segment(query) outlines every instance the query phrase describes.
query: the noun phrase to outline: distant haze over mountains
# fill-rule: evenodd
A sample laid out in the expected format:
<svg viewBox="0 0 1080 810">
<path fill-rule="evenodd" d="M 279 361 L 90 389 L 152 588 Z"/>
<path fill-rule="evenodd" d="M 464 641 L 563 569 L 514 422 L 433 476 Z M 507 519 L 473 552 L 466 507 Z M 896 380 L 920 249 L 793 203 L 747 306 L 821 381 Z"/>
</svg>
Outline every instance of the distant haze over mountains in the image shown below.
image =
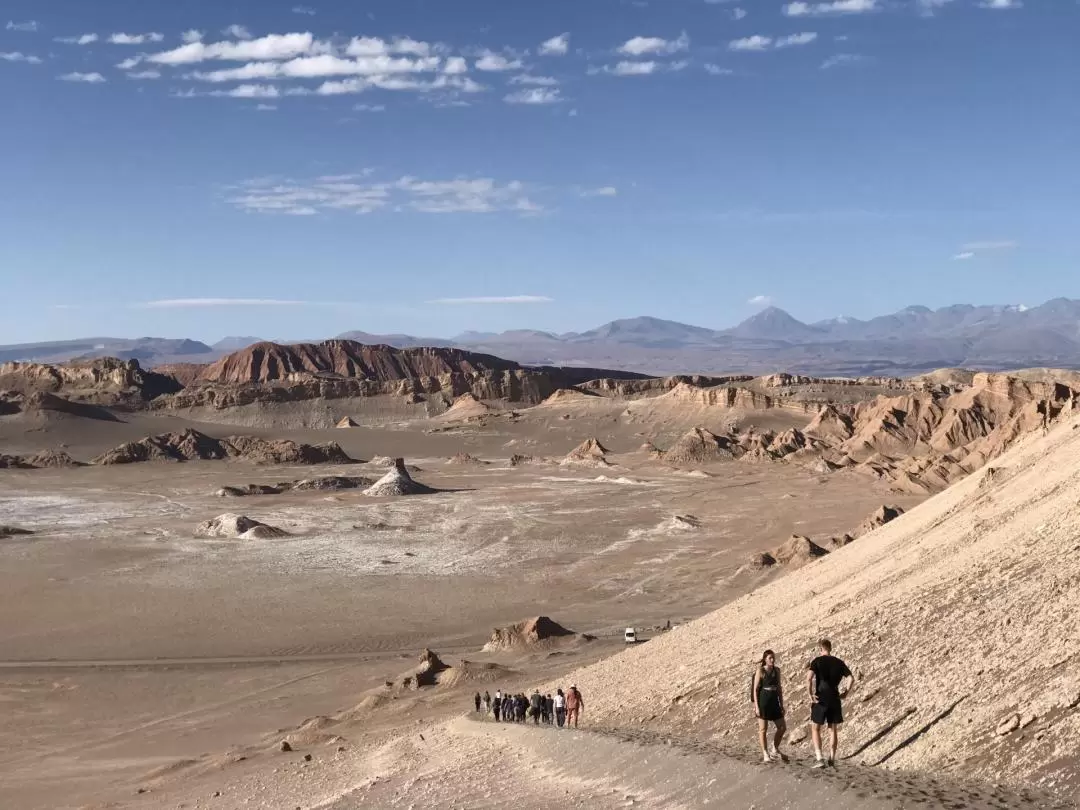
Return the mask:
<svg viewBox="0 0 1080 810">
<path fill-rule="evenodd" d="M 1037 307 L 957 305 L 934 310 L 916 305 L 873 319 L 837 318 L 807 325 L 777 307 L 768 307 L 731 329 L 716 330 L 650 317 L 620 319 L 581 333 L 556 334 L 526 329 L 497 333 L 467 332 L 451 338 L 347 332 L 335 337 L 371 344 L 386 344 L 398 347 L 449 346 L 487 353 L 526 364 L 606 367 L 658 374 L 786 371 L 820 375 L 909 375 L 943 367 L 960 366 L 993 370 L 1038 366 L 1080 368 L 1080 301 L 1060 298 Z M 0 360 L 61 360 L 109 355 L 138 359 L 144 366 L 170 362 L 208 362 L 259 340 L 254 337 L 228 337 L 211 346 L 194 340 L 89 338 L 84 340 L 0 347 Z"/>
</svg>

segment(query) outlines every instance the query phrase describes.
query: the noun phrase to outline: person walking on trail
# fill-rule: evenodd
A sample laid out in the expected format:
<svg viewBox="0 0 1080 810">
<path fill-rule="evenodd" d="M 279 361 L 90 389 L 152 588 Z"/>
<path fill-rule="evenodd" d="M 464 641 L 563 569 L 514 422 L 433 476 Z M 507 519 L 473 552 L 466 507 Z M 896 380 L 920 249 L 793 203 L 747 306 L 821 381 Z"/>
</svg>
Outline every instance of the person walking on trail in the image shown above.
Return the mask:
<svg viewBox="0 0 1080 810">
<path fill-rule="evenodd" d="M 578 727 L 579 720 L 584 708 L 584 702 L 581 694 L 576 685 L 572 685 L 565 697 L 567 728 L 572 722 L 575 729 Z"/>
<path fill-rule="evenodd" d="M 787 761 L 787 757 L 780 751 L 780 744 L 786 732 L 786 725 L 780 669 L 776 665 L 775 653 L 771 650 L 766 650 L 754 673 L 751 692 L 751 699 L 758 722 L 758 736 L 764 762 L 771 762 L 777 760 Z M 771 721 L 776 728 L 771 752 L 768 743 L 768 726 Z"/>
<path fill-rule="evenodd" d="M 543 698 L 538 690 L 535 690 L 530 699 L 530 715 L 534 721 L 534 725 L 539 725 L 543 709 Z"/>
<path fill-rule="evenodd" d="M 554 724 L 554 700 L 552 695 L 549 692 L 544 698 L 544 722 L 549 725 Z"/>
<path fill-rule="evenodd" d="M 475 710 L 476 714 L 480 714 L 482 702 L 482 698 L 479 692 L 477 692 L 474 697 L 474 702 Z"/>
<path fill-rule="evenodd" d="M 496 722 L 500 722 L 500 717 L 503 706 L 503 698 L 500 690 L 497 690 L 493 699 L 493 708 L 494 718 Z"/>
<path fill-rule="evenodd" d="M 566 699 L 563 690 L 559 687 L 553 699 L 555 719 L 556 724 L 558 728 L 563 728 L 566 718 Z"/>
<path fill-rule="evenodd" d="M 811 730 L 816 759 L 814 768 L 835 767 L 838 744 L 839 729 L 843 722 L 842 698 L 855 686 L 855 677 L 845 662 L 832 655 L 832 644 L 827 638 L 819 642 L 819 655 L 810 662 L 807 669 L 807 682 L 811 704 Z M 822 727 L 828 725 L 830 733 L 830 744 L 827 759 L 822 756 Z M 841 689 L 845 678 L 850 680 L 847 689 Z"/>
<path fill-rule="evenodd" d="M 486 690 L 483 697 L 483 711 L 485 718 L 490 714 L 492 706 L 492 699 L 490 693 Z"/>
</svg>

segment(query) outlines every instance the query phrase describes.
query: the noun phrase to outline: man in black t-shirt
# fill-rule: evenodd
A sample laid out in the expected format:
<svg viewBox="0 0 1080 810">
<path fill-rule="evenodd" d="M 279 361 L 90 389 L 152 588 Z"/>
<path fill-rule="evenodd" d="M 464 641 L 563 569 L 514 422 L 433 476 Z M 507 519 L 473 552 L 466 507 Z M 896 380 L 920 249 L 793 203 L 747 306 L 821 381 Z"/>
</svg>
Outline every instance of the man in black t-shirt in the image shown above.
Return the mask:
<svg viewBox="0 0 1080 810">
<path fill-rule="evenodd" d="M 820 654 L 807 666 L 807 680 L 811 704 L 811 729 L 816 759 L 814 768 L 823 768 L 827 765 L 835 767 L 839 727 L 843 723 L 842 698 L 854 686 L 855 678 L 845 662 L 832 655 L 832 643 L 827 639 L 822 639 L 819 643 Z M 829 758 L 823 759 L 822 750 L 821 727 L 828 724 L 831 733 Z M 847 689 L 841 689 L 844 679 L 851 679 Z"/>
</svg>

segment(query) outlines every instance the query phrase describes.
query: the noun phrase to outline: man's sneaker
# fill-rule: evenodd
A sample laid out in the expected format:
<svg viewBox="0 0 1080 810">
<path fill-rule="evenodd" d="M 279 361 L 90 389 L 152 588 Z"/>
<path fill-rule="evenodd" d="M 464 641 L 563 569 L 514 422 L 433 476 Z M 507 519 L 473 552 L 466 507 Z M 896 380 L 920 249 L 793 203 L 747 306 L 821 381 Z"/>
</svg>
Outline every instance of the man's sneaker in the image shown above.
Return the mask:
<svg viewBox="0 0 1080 810">
<path fill-rule="evenodd" d="M 830 768 L 836 768 L 836 761 L 833 759 L 829 759 L 828 758 L 827 763 Z"/>
<path fill-rule="evenodd" d="M 784 763 L 790 762 L 787 755 L 779 751 L 774 750 L 771 755 L 774 761 L 780 761 Z"/>
<path fill-rule="evenodd" d="M 826 767 L 826 763 L 824 759 L 820 759 L 815 761 L 814 765 L 811 767 L 814 769 L 823 769 Z"/>
<path fill-rule="evenodd" d="M 768 752 L 763 752 L 762 755 L 764 763 L 772 763 L 773 759 Z"/>
</svg>

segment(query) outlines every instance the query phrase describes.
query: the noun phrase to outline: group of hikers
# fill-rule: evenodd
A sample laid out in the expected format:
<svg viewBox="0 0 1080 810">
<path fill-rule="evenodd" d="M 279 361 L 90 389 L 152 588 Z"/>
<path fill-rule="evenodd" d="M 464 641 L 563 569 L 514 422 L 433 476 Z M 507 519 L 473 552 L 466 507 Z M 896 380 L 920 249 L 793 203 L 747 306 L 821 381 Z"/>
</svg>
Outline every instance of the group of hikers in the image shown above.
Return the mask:
<svg viewBox="0 0 1080 810">
<path fill-rule="evenodd" d="M 855 685 L 855 677 L 845 662 L 832 654 L 832 643 L 826 638 L 818 642 L 818 654 L 806 667 L 806 682 L 811 708 L 811 734 L 815 755 L 814 768 L 836 767 L 839 732 L 843 719 L 842 699 Z M 585 705 L 580 692 L 574 684 L 565 693 L 560 687 L 555 694 L 542 694 L 536 689 L 530 697 L 524 694 L 476 693 L 473 700 L 476 713 L 485 717 L 493 714 L 495 722 L 525 723 L 532 718 L 534 725 L 577 726 Z M 751 704 L 758 723 L 758 740 L 764 762 L 788 761 L 788 757 L 779 749 L 787 731 L 783 684 L 775 653 L 766 649 L 754 672 L 750 692 Z M 822 730 L 827 727 L 829 731 L 828 748 L 823 752 Z M 768 733 L 770 723 L 775 727 L 771 747 Z"/>
<path fill-rule="evenodd" d="M 808 664 L 806 680 L 811 707 L 811 735 L 815 753 L 815 768 L 836 767 L 839 729 L 843 722 L 842 698 L 854 687 L 855 677 L 845 662 L 832 655 L 832 644 L 827 638 L 818 642 L 819 654 Z M 750 693 L 751 701 L 758 723 L 758 738 L 764 762 L 789 761 L 779 747 L 787 731 L 781 674 L 773 650 L 765 650 L 754 674 Z M 822 727 L 828 727 L 830 734 L 828 750 L 823 754 Z M 768 723 L 774 724 L 774 734 L 771 748 L 768 739 Z"/>
<path fill-rule="evenodd" d="M 541 694 L 537 688 L 529 697 L 524 694 L 504 695 L 498 689 L 493 698 L 487 690 L 482 696 L 478 691 L 474 696 L 474 705 L 476 713 L 486 717 L 493 714 L 495 722 L 509 722 L 524 723 L 532 718 L 534 725 L 553 725 L 559 728 L 572 726 L 577 729 L 584 706 L 583 698 L 576 685 L 572 685 L 565 693 L 560 687 L 554 694 Z"/>
</svg>

